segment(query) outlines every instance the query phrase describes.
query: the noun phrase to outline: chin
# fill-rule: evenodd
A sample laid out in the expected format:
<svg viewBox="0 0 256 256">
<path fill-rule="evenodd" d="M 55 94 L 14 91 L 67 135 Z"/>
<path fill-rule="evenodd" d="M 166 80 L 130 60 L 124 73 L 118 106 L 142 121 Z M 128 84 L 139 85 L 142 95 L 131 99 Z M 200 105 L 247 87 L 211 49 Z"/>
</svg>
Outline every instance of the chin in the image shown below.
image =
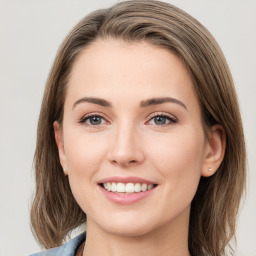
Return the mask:
<svg viewBox="0 0 256 256">
<path fill-rule="evenodd" d="M 151 232 L 153 228 L 153 221 L 148 220 L 142 217 L 140 218 L 136 217 L 136 218 L 125 216 L 126 217 L 122 216 L 118 218 L 111 218 L 111 221 L 106 222 L 100 224 L 101 228 L 102 228 L 107 232 L 113 235 L 123 236 L 132 237 L 141 236 Z"/>
<path fill-rule="evenodd" d="M 151 229 L 149 227 L 137 226 L 136 224 L 136 227 L 131 227 L 131 225 L 124 225 L 122 226 L 113 226 L 106 229 L 107 232 L 113 234 L 111 235 L 116 235 L 122 237 L 136 237 L 145 235 L 149 233 L 150 233 Z"/>
</svg>

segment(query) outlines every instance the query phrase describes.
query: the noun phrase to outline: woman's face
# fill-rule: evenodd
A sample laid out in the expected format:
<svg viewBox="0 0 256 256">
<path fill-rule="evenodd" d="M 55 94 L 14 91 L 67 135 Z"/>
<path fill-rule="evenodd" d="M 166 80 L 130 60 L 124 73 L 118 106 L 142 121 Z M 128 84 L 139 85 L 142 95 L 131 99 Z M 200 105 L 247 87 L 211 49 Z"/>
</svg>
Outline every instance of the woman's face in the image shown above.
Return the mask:
<svg viewBox="0 0 256 256">
<path fill-rule="evenodd" d="M 182 61 L 173 54 L 166 50 L 145 42 L 131 43 L 108 39 L 99 40 L 85 49 L 80 55 L 74 65 L 68 85 L 64 109 L 64 116 L 62 130 L 56 122 L 54 126 L 61 164 L 69 178 L 71 188 L 75 198 L 80 206 L 87 215 L 88 227 L 93 227 L 105 232 L 127 236 L 147 234 L 155 230 L 168 227 L 173 229 L 187 227 L 191 202 L 196 192 L 200 177 L 204 169 L 209 168 L 206 164 L 208 142 L 205 137 L 202 125 L 199 103 L 189 74 Z"/>
</svg>

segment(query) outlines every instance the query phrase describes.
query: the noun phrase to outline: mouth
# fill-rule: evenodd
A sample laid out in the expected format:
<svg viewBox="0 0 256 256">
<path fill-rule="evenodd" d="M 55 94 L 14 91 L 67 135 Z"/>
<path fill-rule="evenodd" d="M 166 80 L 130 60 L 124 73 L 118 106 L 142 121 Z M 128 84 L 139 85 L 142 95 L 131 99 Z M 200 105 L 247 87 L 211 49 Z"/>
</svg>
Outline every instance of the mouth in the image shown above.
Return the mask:
<svg viewBox="0 0 256 256">
<path fill-rule="evenodd" d="M 138 183 L 140 182 L 134 183 L 130 182 L 126 183 L 120 182 L 106 182 L 102 183 L 99 183 L 100 186 L 107 191 L 115 193 L 126 193 L 124 194 L 137 193 L 144 192 L 150 190 L 151 190 L 157 186 L 157 184 L 149 183 Z"/>
<path fill-rule="evenodd" d="M 125 205 L 129 205 L 135 203 L 144 199 L 156 193 L 158 184 L 154 183 L 153 181 L 147 180 L 143 178 L 137 177 L 120 177 L 114 176 L 116 177 L 110 177 L 102 180 L 97 183 L 104 196 L 110 201 L 114 203 Z"/>
</svg>

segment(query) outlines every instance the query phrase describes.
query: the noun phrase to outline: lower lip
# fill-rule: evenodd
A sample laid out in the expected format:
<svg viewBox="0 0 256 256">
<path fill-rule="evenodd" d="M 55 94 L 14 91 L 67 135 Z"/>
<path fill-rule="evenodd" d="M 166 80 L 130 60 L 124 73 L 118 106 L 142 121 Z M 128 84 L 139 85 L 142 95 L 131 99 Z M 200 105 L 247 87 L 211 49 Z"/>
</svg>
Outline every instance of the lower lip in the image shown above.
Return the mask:
<svg viewBox="0 0 256 256">
<path fill-rule="evenodd" d="M 102 192 L 107 199 L 112 202 L 119 204 L 127 205 L 129 204 L 133 204 L 139 201 L 144 199 L 149 196 L 154 192 L 156 187 L 154 187 L 151 189 L 143 192 L 125 193 L 116 193 L 108 191 L 101 186 L 99 184 L 99 187 Z"/>
</svg>

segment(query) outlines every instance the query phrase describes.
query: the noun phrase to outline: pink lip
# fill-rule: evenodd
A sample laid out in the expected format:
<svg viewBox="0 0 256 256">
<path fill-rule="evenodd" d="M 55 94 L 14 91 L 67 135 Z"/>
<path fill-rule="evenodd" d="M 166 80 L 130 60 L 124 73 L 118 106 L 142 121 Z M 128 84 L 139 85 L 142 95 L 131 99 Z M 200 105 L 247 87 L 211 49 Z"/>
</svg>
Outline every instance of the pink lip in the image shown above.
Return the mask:
<svg viewBox="0 0 256 256">
<path fill-rule="evenodd" d="M 153 188 L 149 190 L 142 192 L 135 193 L 137 192 L 131 193 L 119 193 L 111 192 L 106 190 L 101 186 L 99 186 L 100 189 L 105 197 L 110 201 L 118 204 L 127 205 L 135 203 L 149 196 L 154 192 L 156 187 Z"/>
<path fill-rule="evenodd" d="M 152 181 L 148 180 L 147 180 L 143 178 L 131 176 L 129 177 L 123 177 L 113 176 L 115 177 L 111 177 L 103 179 L 98 182 L 98 186 L 105 197 L 110 201 L 118 204 L 127 205 L 135 203 L 151 195 L 155 191 L 156 187 L 154 187 L 151 189 L 143 192 L 125 193 L 117 193 L 108 191 L 101 186 L 101 184 L 109 182 L 114 182 L 119 183 L 117 182 L 126 183 L 139 183 L 144 184 L 142 183 L 149 184 L 157 184 Z"/>
<path fill-rule="evenodd" d="M 126 177 L 112 176 L 114 177 L 109 177 L 101 180 L 97 183 L 100 184 L 110 182 L 114 182 L 119 183 L 117 182 L 126 183 L 140 183 L 144 184 L 142 183 L 149 184 L 156 184 L 155 182 L 148 180 L 147 180 L 143 178 L 132 176 Z"/>
</svg>

